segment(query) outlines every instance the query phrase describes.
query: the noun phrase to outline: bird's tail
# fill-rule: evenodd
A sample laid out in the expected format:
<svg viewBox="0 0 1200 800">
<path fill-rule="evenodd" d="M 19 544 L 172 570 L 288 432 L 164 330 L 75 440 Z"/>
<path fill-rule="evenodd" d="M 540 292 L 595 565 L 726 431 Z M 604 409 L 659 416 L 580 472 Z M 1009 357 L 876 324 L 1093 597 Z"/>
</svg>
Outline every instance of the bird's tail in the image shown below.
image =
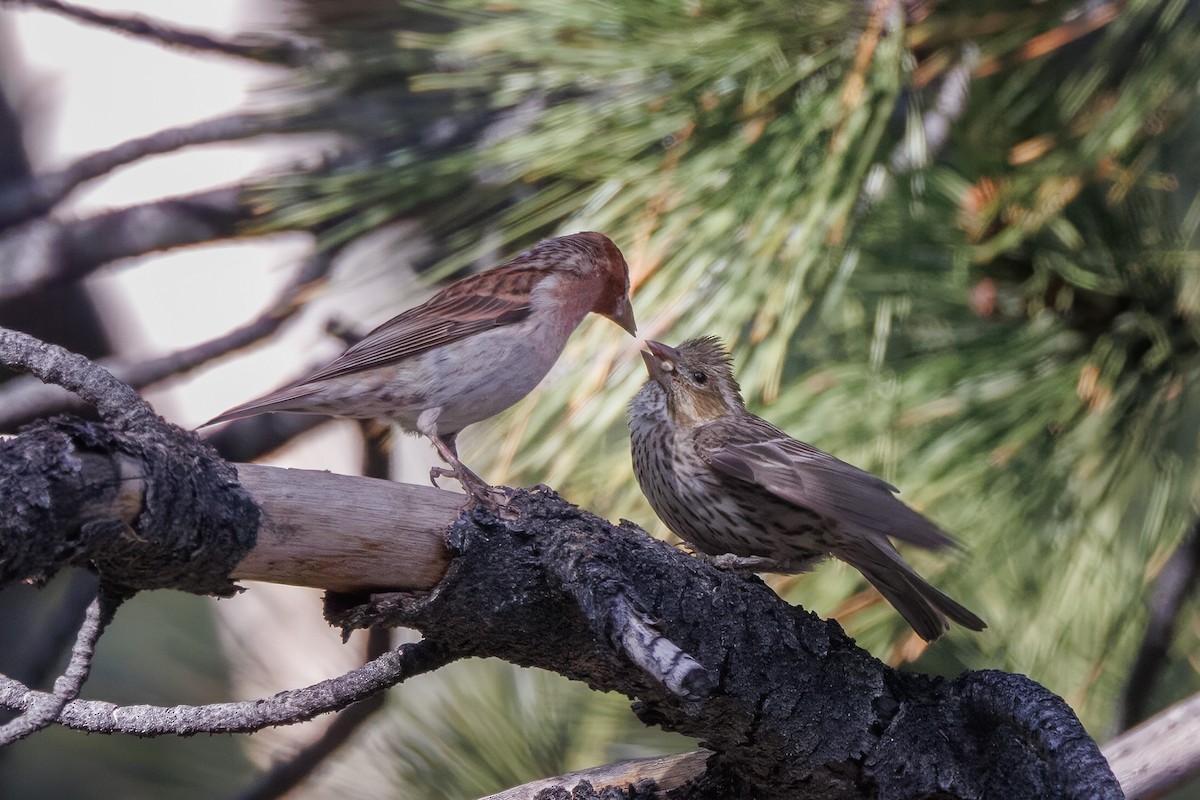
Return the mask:
<svg viewBox="0 0 1200 800">
<path fill-rule="evenodd" d="M 234 407 L 198 426 L 200 428 L 220 423 L 276 411 L 305 413 L 305 408 L 296 406 L 296 401 L 301 400 L 311 395 L 316 390 L 310 386 L 299 385 L 284 388 L 258 399 Z M 320 413 L 315 410 L 309 413 Z"/>
<path fill-rule="evenodd" d="M 932 642 L 949 628 L 949 620 L 977 632 L 987 626 L 978 616 L 927 582 L 906 563 L 889 541 L 881 541 L 867 541 L 847 550 L 835 552 L 835 555 L 858 569 L 897 610 L 921 638 Z"/>
</svg>

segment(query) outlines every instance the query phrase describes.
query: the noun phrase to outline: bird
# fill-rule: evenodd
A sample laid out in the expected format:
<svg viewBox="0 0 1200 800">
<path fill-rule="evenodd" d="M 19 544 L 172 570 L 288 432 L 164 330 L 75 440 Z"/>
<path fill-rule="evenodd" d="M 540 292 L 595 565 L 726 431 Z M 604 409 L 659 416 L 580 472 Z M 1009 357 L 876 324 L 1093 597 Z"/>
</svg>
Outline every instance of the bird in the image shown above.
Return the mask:
<svg viewBox="0 0 1200 800">
<path fill-rule="evenodd" d="M 720 340 L 711 336 L 689 340 L 675 347 L 648 340 L 642 354 L 649 377 L 630 402 L 628 415 L 634 471 L 641 489 L 659 518 L 680 538 L 721 565 L 749 567 L 761 572 L 804 572 L 829 554 L 857 568 L 901 614 L 919 636 L 930 643 L 949 628 L 948 619 L 977 632 L 987 626 L 979 617 L 925 581 L 902 557 L 888 537 L 933 550 L 953 546 L 953 540 L 932 522 L 899 500 L 893 485 L 791 436 L 747 409 L 733 374 L 731 355 Z"/>
<path fill-rule="evenodd" d="M 262 397 L 231 408 L 205 423 L 202 427 L 269 412 L 318 414 L 359 419 L 385 419 L 428 438 L 451 469 L 434 467 L 429 476 L 436 487 L 438 477 L 454 476 L 474 500 L 491 506 L 497 501 L 491 487 L 459 461 L 455 438 L 467 426 L 496 415 L 525 397 L 552 368 L 573 331 L 589 312 L 606 317 L 634 336 L 637 330 L 629 295 L 629 268 L 620 250 L 607 235 L 589 231 L 544 240 L 505 263 L 449 284 L 424 303 L 410 308 L 380 325 L 330 363 L 301 379 Z"/>
</svg>

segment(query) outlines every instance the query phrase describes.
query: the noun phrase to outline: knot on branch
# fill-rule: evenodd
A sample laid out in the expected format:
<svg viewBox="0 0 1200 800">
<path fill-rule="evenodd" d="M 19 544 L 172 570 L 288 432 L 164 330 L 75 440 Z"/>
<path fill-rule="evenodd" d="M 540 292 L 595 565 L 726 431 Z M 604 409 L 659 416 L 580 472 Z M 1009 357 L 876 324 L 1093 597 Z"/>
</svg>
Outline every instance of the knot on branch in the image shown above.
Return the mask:
<svg viewBox="0 0 1200 800">
<path fill-rule="evenodd" d="M 260 512 L 250 496 L 238 484 L 236 471 L 193 435 L 167 423 L 137 426 L 136 431 L 119 432 L 104 424 L 63 417 L 27 426 L 16 438 L 0 443 L 0 503 L 13 510 L 0 521 L 0 584 L 17 579 L 46 580 L 63 566 L 91 564 L 109 584 L 129 589 L 173 588 L 200 594 L 232 595 L 237 589 L 227 576 L 255 542 Z"/>
</svg>

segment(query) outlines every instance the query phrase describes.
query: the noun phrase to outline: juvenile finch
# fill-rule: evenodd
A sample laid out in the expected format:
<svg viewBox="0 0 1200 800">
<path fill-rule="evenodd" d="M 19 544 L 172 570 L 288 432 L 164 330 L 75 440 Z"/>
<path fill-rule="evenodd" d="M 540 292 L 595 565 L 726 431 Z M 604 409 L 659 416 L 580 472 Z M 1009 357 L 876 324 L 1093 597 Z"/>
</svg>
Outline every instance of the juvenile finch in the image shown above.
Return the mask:
<svg viewBox="0 0 1200 800">
<path fill-rule="evenodd" d="M 651 341 L 642 354 L 650 376 L 629 406 L 634 472 L 653 509 L 672 531 L 704 554 L 743 556 L 763 571 L 800 572 L 830 554 L 857 568 L 927 642 L 934 640 L 948 628 L 948 619 L 975 631 L 985 628 L 983 620 L 926 582 L 903 560 L 888 536 L 933 550 L 949 546 L 953 540 L 931 522 L 897 499 L 892 485 L 790 436 L 746 409 L 731 368 L 730 355 L 718 339 L 709 337 L 688 341 L 675 348 Z"/>
<path fill-rule="evenodd" d="M 454 475 L 477 501 L 489 502 L 490 487 L 458 460 L 454 439 L 467 426 L 500 413 L 527 395 L 551 369 L 572 332 L 589 312 L 600 313 L 634 335 L 635 323 L 630 303 L 628 267 L 618 247 L 602 233 L 584 232 L 541 242 L 505 264 L 448 285 L 429 300 L 387 321 L 324 368 L 275 392 L 236 407 L 208 421 L 209 425 L 268 412 L 309 413 L 363 419 L 382 418 L 428 437 L 452 469 L 433 468 L 430 476 Z"/>
</svg>

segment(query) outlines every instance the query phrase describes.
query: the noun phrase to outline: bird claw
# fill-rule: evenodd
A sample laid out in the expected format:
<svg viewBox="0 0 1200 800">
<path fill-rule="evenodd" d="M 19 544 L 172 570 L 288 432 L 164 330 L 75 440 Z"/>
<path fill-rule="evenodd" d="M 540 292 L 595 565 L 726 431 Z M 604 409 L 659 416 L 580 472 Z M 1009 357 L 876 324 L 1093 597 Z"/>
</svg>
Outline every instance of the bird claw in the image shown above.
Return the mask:
<svg viewBox="0 0 1200 800">
<path fill-rule="evenodd" d="M 439 488 L 437 478 L 448 477 L 455 478 L 475 503 L 499 515 L 500 510 L 508 504 L 509 496 L 502 488 L 489 485 L 474 473 L 464 467 L 460 471 L 453 468 L 435 466 L 430 469 L 430 481 L 435 488 Z"/>
</svg>

